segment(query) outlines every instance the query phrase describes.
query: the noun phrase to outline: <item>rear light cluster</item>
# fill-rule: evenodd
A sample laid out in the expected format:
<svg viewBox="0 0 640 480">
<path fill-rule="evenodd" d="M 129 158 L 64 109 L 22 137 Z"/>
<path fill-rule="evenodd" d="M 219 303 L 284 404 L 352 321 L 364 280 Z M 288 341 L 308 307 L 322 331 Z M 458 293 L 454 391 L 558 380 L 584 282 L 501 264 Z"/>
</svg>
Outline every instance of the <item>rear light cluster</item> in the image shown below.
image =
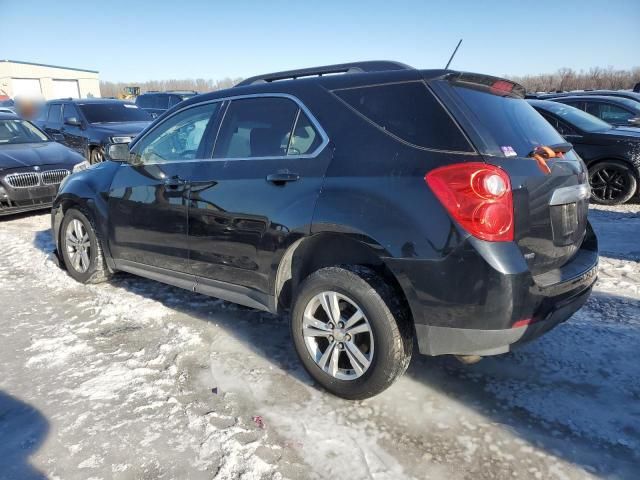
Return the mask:
<svg viewBox="0 0 640 480">
<path fill-rule="evenodd" d="M 512 192 L 509 176 L 502 169 L 488 164 L 476 162 L 449 165 L 435 169 L 425 176 L 425 181 L 448 212 L 460 225 L 472 235 L 483 240 L 492 241 L 512 241 L 514 220 Z"/>
</svg>

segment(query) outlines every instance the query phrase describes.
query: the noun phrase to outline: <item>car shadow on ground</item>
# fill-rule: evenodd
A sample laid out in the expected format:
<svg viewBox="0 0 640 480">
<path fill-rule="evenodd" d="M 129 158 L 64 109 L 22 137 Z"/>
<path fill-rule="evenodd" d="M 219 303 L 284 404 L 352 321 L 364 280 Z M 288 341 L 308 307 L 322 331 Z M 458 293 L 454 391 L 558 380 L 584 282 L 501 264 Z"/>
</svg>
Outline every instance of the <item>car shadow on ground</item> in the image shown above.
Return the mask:
<svg viewBox="0 0 640 480">
<path fill-rule="evenodd" d="M 463 366 L 451 357 L 422 357 L 416 351 L 406 376 L 424 386 L 424 395 L 436 391 L 478 413 L 492 423 L 499 424 L 526 442 L 598 475 L 633 478 L 640 458 L 640 382 L 635 361 L 640 340 L 640 326 L 626 324 L 624 319 L 640 318 L 640 306 L 635 299 L 599 293 L 569 321 L 539 340 L 509 354 L 486 359 L 474 366 Z M 292 345 L 286 316 L 276 316 L 127 274 L 117 274 L 110 281 L 111 285 L 156 301 L 177 312 L 199 320 L 214 323 L 280 371 L 313 388 L 338 409 L 349 409 L 359 404 L 338 399 L 322 392 L 301 367 Z M 417 408 L 406 407 L 407 415 L 419 414 L 408 419 L 412 424 L 423 426 L 426 434 L 433 420 Z M 36 232 L 34 245 L 49 254 L 54 248 L 49 230 Z M 398 384 L 391 389 L 390 399 L 406 402 Z"/>
<path fill-rule="evenodd" d="M 29 457 L 35 453 L 46 438 L 49 430 L 49 423 L 41 412 L 18 399 L 0 390 L 0 479 L 40 480 L 45 480 L 46 476 L 31 465 Z"/>
</svg>

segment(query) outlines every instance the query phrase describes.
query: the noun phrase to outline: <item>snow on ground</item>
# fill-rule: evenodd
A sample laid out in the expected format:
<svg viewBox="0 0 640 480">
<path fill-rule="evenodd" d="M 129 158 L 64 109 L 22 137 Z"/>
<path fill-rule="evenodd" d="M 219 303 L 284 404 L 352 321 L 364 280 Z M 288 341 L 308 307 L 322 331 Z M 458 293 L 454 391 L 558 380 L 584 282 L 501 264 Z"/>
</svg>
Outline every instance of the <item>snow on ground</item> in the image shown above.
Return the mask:
<svg viewBox="0 0 640 480">
<path fill-rule="evenodd" d="M 591 209 L 590 217 L 599 235 L 602 254 L 599 280 L 594 294 L 582 311 L 543 338 L 514 352 L 466 367 L 449 358 L 427 358 L 416 355 L 406 375 L 380 396 L 357 403 L 334 398 L 315 386 L 298 364 L 287 332 L 287 320 L 136 277 L 121 274 L 107 284 L 80 286 L 58 268 L 49 252 L 53 249 L 47 214 L 26 215 L 0 220 L 0 465 L 0 479 L 138 478 L 299 479 L 317 478 L 380 479 L 427 478 L 468 479 L 511 478 L 638 478 L 640 467 L 640 378 L 637 355 L 640 338 L 640 205 Z"/>
</svg>

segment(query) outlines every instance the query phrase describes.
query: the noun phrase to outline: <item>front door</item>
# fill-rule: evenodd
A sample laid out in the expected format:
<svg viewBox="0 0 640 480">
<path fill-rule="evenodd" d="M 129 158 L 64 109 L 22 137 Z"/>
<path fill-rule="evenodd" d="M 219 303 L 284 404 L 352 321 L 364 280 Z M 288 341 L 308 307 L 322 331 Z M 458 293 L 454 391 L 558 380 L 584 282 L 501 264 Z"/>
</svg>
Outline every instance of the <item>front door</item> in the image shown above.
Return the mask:
<svg viewBox="0 0 640 480">
<path fill-rule="evenodd" d="M 189 236 L 191 269 L 202 285 L 211 280 L 242 286 L 264 295 L 270 295 L 270 279 L 279 257 L 292 242 L 309 233 L 313 211 L 331 155 L 326 135 L 308 113 L 292 98 L 274 96 L 236 99 L 229 103 L 219 130 L 212 159 L 198 164 L 190 178 Z"/>
<path fill-rule="evenodd" d="M 148 266 L 185 273 L 189 273 L 187 233 L 188 184 L 186 180 L 196 160 L 203 157 L 202 151 L 211 151 L 205 147 L 207 140 L 205 133 L 210 122 L 214 122 L 219 107 L 216 102 L 190 107 L 167 118 L 132 146 L 130 162 L 122 165 L 113 180 L 109 197 L 110 236 L 109 241 L 111 252 L 116 262 L 133 262 L 137 267 Z"/>
</svg>

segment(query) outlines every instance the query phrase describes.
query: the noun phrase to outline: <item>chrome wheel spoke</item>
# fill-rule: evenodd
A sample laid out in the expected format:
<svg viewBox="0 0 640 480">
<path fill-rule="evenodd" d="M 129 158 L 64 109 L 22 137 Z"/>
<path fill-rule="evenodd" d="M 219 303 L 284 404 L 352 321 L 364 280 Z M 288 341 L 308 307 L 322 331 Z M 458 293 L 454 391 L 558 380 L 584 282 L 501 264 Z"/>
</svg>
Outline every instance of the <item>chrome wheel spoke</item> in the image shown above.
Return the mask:
<svg viewBox="0 0 640 480">
<path fill-rule="evenodd" d="M 329 373 L 334 377 L 338 374 L 339 364 L 340 350 L 334 346 L 331 356 L 329 367 Z"/>
<path fill-rule="evenodd" d="M 333 352 L 336 346 L 336 345 L 335 341 L 329 344 L 329 345 L 323 353 L 317 363 L 320 368 L 326 371 L 327 369 L 327 363 Z"/>
<path fill-rule="evenodd" d="M 348 359 L 350 364 L 355 371 L 357 375 L 362 375 L 362 373 L 364 373 L 363 367 L 360 365 L 355 357 L 351 352 L 348 347 L 345 350 Z"/>
<path fill-rule="evenodd" d="M 370 362 L 367 358 L 353 342 L 350 341 L 345 344 L 347 350 L 364 369 L 365 369 L 369 366 Z"/>
<path fill-rule="evenodd" d="M 335 292 L 325 292 L 321 297 L 320 301 L 328 319 L 335 324 L 340 320 L 340 312 L 338 296 Z"/>
<path fill-rule="evenodd" d="M 366 323 L 362 323 L 346 331 L 352 336 L 362 333 L 371 333 L 371 331 L 370 326 Z"/>
<path fill-rule="evenodd" d="M 347 321 L 345 324 L 345 329 L 349 330 L 350 329 L 364 318 L 364 315 L 360 309 L 358 309 Z"/>
</svg>

